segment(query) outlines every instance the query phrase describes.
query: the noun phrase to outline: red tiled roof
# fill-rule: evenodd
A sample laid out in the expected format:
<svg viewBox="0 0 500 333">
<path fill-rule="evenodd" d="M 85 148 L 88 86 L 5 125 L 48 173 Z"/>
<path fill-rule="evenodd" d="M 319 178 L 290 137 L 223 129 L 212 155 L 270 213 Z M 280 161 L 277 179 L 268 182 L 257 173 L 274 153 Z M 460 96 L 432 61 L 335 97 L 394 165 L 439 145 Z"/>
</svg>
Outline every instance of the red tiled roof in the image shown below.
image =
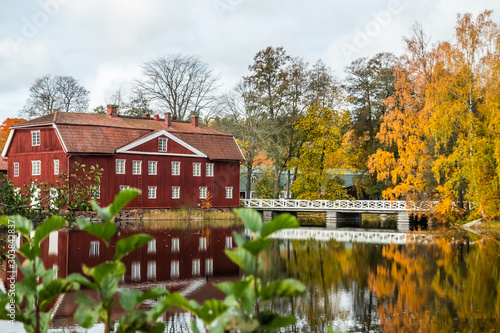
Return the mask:
<svg viewBox="0 0 500 333">
<path fill-rule="evenodd" d="M 240 160 L 244 159 L 232 135 L 200 125 L 196 127 L 189 123 L 172 121 L 171 127 L 167 127 L 164 121 L 145 118 L 111 117 L 107 115 L 84 113 L 55 112 L 23 123 L 13 128 L 18 128 L 48 124 L 56 124 L 62 139 L 66 146 L 68 152 L 77 153 L 113 153 L 118 149 L 144 136 L 164 129 L 207 155 L 210 159 L 219 160 Z"/>
</svg>

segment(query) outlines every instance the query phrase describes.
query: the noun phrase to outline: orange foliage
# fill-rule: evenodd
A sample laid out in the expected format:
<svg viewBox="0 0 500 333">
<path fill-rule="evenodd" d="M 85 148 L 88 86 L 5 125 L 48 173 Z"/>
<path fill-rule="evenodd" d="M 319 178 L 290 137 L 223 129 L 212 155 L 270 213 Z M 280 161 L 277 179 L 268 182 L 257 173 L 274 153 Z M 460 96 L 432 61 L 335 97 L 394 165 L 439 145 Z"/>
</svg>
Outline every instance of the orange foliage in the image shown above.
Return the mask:
<svg viewBox="0 0 500 333">
<path fill-rule="evenodd" d="M 25 119 L 15 118 L 7 118 L 2 124 L 0 127 L 0 150 L 3 150 L 4 147 L 8 138 L 10 130 L 10 128 L 16 125 L 26 121 Z"/>
</svg>

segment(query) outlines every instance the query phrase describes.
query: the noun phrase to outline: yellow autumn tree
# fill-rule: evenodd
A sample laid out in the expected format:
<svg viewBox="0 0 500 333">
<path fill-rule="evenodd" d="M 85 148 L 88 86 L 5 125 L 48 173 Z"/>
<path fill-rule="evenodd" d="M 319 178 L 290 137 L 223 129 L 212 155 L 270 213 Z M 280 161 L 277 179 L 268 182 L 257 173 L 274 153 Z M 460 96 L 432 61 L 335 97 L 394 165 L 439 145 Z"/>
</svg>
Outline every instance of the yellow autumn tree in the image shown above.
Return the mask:
<svg viewBox="0 0 500 333">
<path fill-rule="evenodd" d="M 429 115 L 425 109 L 425 100 L 426 86 L 430 79 L 433 65 L 433 52 L 428 49 L 428 40 L 420 26 L 414 26 L 414 33 L 413 37 L 405 39 L 407 49 L 406 53 L 395 67 L 394 94 L 388 97 L 385 102 L 387 107 L 386 114 L 381 117 L 381 126 L 377 137 L 385 147 L 378 149 L 376 153 L 369 157 L 368 166 L 371 172 L 377 174 L 377 179 L 393 185 L 382 193 L 385 199 L 405 199 L 413 201 L 431 200 L 433 188 L 432 170 L 432 158 L 426 128 L 429 121 Z"/>
<path fill-rule="evenodd" d="M 349 114 L 345 107 L 346 100 L 339 90 L 335 90 L 335 105 L 327 106 L 313 105 L 308 108 L 304 115 L 298 122 L 296 127 L 303 136 L 304 142 L 299 151 L 299 156 L 291 161 L 290 165 L 296 172 L 296 178 L 291 188 L 298 199 L 342 199 L 348 196 L 343 188 L 339 178 L 342 165 L 342 139 L 349 121 Z"/>
</svg>

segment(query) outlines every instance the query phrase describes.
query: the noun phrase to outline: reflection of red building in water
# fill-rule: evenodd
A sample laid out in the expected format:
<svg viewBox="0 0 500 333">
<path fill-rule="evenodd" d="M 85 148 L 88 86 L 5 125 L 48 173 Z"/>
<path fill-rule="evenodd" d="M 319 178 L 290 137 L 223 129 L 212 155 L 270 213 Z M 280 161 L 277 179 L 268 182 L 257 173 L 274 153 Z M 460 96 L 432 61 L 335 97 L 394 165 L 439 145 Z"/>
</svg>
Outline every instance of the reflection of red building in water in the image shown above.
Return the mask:
<svg viewBox="0 0 500 333">
<path fill-rule="evenodd" d="M 210 276 L 233 275 L 239 273 L 236 265 L 230 261 L 224 253 L 224 249 L 233 248 L 233 241 L 232 232 L 238 230 L 233 228 L 219 228 L 221 229 L 191 230 L 146 230 L 142 232 L 153 236 L 154 240 L 133 252 L 123 259 L 127 269 L 124 280 L 125 283 L 135 283 L 151 281 L 162 281 Z M 81 231 L 74 231 L 60 230 L 50 234 L 42 245 L 42 258 L 47 268 L 58 267 L 58 277 L 65 277 L 72 273 L 81 273 L 82 264 L 92 267 L 106 260 L 111 260 L 114 253 L 115 242 L 138 232 L 126 230 L 118 231 L 110 242 L 110 248 L 106 247 L 104 243 L 88 233 Z"/>
<path fill-rule="evenodd" d="M 122 260 L 126 266 L 126 273 L 121 285 L 126 288 L 141 289 L 148 289 L 154 286 L 162 286 L 171 292 L 180 291 L 187 297 L 201 302 L 208 298 L 221 297 L 221 293 L 214 287 L 213 283 L 229 279 L 237 279 L 239 275 L 239 267 L 229 260 L 223 251 L 233 248 L 233 231 L 239 232 L 239 228 L 218 228 L 201 230 L 143 230 L 139 232 L 151 235 L 154 240 L 131 253 Z M 46 268 L 58 268 L 58 277 L 65 277 L 73 273 L 82 273 L 82 264 L 92 267 L 112 258 L 117 240 L 139 233 L 138 231 L 124 230 L 118 231 L 110 241 L 110 248 L 106 247 L 104 243 L 88 233 L 81 231 L 58 230 L 51 233 L 41 246 L 42 250 L 41 256 Z M 55 326 L 62 327 L 75 324 L 73 320 L 73 315 L 76 310 L 76 295 L 68 294 L 55 300 L 53 321 Z M 174 309 L 164 319 L 174 315 Z M 119 315 L 120 309 L 116 309 L 115 315 Z M 5 284 L 5 273 L 1 278 Z"/>
</svg>

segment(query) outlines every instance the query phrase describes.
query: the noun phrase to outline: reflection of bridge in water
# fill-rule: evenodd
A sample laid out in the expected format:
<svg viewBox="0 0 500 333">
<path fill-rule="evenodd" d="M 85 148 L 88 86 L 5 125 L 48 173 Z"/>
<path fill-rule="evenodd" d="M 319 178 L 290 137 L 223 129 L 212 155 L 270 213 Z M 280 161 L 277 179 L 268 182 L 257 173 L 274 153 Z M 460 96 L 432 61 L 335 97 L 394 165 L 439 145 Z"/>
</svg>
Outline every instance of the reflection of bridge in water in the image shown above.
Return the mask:
<svg viewBox="0 0 500 333">
<path fill-rule="evenodd" d="M 354 242 L 361 243 L 384 244 L 404 244 L 417 242 L 424 243 L 432 241 L 433 237 L 431 235 L 420 233 L 421 234 L 414 233 L 408 234 L 399 232 L 383 231 L 355 230 L 339 230 L 316 228 L 299 228 L 295 229 L 287 229 L 278 231 L 271 236 L 272 238 L 290 240 L 294 239 L 301 240 L 313 239 L 319 241 L 335 240 L 341 242 Z"/>
<path fill-rule="evenodd" d="M 277 199 L 241 199 L 242 206 L 256 209 L 262 213 L 264 221 L 269 221 L 276 215 L 280 213 L 287 212 L 295 215 L 299 212 L 322 212 L 326 214 L 326 224 L 328 229 L 337 229 L 338 223 L 347 220 L 358 221 L 361 227 L 361 213 L 389 214 L 397 214 L 397 229 L 404 232 L 409 230 L 410 218 L 412 212 L 424 212 L 429 210 L 429 206 L 421 207 L 407 205 L 406 201 L 370 200 L 337 200 L 333 201 L 327 200 L 299 200 Z"/>
</svg>

